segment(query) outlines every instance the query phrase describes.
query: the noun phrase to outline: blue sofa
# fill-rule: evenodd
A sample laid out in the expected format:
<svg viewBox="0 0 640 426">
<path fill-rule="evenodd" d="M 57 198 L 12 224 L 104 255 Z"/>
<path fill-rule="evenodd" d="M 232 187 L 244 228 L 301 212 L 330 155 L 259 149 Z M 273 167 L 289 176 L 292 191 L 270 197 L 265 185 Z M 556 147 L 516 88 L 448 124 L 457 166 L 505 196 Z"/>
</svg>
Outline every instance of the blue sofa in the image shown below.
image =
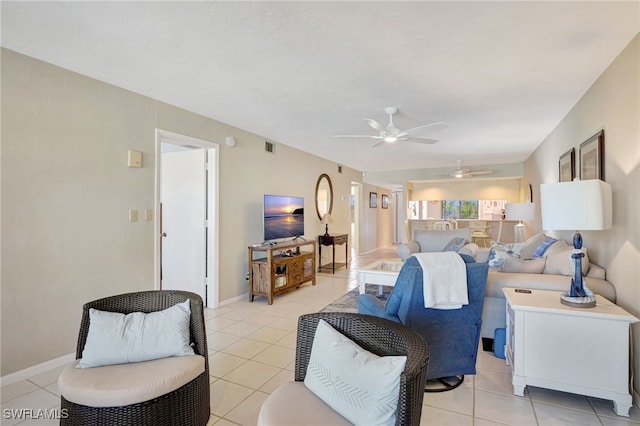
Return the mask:
<svg viewBox="0 0 640 426">
<path fill-rule="evenodd" d="M 489 265 L 485 263 L 476 263 L 471 256 L 461 255 L 466 264 L 467 282 L 469 303 L 460 309 L 448 310 L 429 309 L 424 307 L 423 288 L 423 271 L 417 259 L 413 256 L 407 259 L 400 272 L 394 288 L 388 298 L 386 303 L 370 294 L 361 294 L 358 299 L 358 312 L 388 319 L 401 323 L 417 331 L 427 342 L 430 352 L 430 357 L 426 379 L 430 380 L 476 373 L 475 367 L 482 320 L 481 321 Z"/>
</svg>

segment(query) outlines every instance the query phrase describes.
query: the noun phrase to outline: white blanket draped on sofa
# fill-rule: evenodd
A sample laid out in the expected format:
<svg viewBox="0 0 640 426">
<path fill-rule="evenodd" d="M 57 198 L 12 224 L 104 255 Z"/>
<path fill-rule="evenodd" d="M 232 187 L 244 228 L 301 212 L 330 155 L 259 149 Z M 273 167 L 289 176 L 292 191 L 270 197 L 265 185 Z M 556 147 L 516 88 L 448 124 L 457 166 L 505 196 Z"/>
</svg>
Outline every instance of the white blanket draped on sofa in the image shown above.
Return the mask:
<svg viewBox="0 0 640 426">
<path fill-rule="evenodd" d="M 419 253 L 413 254 L 417 259 L 423 270 L 424 303 L 425 308 L 442 309 L 459 309 L 464 305 L 468 304 L 468 297 L 465 262 L 456 252 L 430 252 L 426 253 Z"/>
</svg>

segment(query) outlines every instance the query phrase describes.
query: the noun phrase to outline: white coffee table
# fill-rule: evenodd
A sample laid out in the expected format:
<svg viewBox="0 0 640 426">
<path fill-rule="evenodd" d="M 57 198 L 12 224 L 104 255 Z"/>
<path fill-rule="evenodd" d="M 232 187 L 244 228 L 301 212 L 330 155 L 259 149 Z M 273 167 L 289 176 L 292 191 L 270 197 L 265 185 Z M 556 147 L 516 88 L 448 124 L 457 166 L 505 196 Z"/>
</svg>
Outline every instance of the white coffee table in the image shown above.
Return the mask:
<svg viewBox="0 0 640 426">
<path fill-rule="evenodd" d="M 596 294 L 596 306 L 592 308 L 573 308 L 560 303 L 561 292 L 534 290 L 524 294 L 521 289 L 503 288 L 507 305 L 507 323 L 505 351 L 508 365 L 512 367 L 512 382 L 515 395 L 523 396 L 525 387 L 529 385 L 612 400 L 614 404 L 614 411 L 621 416 L 627 416 L 633 402 L 628 389 L 629 369 L 629 326 L 639 320 L 618 306 Z"/>
<path fill-rule="evenodd" d="M 390 286 L 394 286 L 401 268 L 402 268 L 403 262 L 394 260 L 378 260 L 358 270 L 359 290 L 360 295 L 365 293 L 365 284 L 375 284 L 379 285 L 378 295 L 383 295 L 382 285 Z"/>
</svg>

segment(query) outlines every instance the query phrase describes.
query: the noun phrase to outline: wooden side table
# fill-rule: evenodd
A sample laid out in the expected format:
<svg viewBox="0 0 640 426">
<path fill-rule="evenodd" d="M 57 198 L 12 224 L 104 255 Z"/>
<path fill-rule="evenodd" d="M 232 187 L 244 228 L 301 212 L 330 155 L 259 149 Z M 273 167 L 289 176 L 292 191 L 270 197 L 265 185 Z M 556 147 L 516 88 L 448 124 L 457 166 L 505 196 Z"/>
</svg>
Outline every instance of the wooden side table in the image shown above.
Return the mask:
<svg viewBox="0 0 640 426">
<path fill-rule="evenodd" d="M 337 234 L 333 235 L 318 235 L 318 247 L 319 251 L 318 260 L 318 272 L 325 270 L 331 270 L 334 274 L 336 269 L 343 266 L 347 267 L 348 263 L 348 234 Z M 322 265 L 322 257 L 321 253 L 323 244 L 325 246 L 332 246 L 332 261 L 331 265 Z M 335 258 L 335 246 L 345 244 L 345 263 L 336 263 Z"/>
<path fill-rule="evenodd" d="M 504 288 L 507 306 L 507 323 L 505 351 L 507 363 L 512 369 L 512 381 L 515 395 L 523 396 L 525 387 L 529 385 L 612 400 L 614 404 L 614 411 L 621 416 L 627 416 L 632 404 L 632 398 L 629 392 L 629 325 L 640 320 L 601 296 L 596 295 L 596 308 L 573 308 L 560 303 L 561 292 L 534 290 L 527 294 L 520 289 Z"/>
</svg>

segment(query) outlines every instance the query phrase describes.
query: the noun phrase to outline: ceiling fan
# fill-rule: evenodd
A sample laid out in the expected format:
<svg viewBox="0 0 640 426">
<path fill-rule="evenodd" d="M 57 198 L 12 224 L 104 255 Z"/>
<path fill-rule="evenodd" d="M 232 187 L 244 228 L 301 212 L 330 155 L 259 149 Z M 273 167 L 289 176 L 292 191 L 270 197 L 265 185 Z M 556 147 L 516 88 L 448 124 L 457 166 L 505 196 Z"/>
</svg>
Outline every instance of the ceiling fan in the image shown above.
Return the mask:
<svg viewBox="0 0 640 426">
<path fill-rule="evenodd" d="M 385 143 L 394 143 L 398 141 L 407 141 L 428 144 L 436 144 L 438 140 L 415 136 L 416 131 L 431 127 L 442 127 L 447 126 L 441 122 L 436 122 L 411 128 L 412 129 L 402 130 L 396 127 L 393 121 L 393 117 L 398 111 L 398 107 L 392 106 L 384 109 L 385 113 L 389 115 L 389 121 L 386 127 L 381 124 L 377 121 L 372 119 L 364 119 L 371 127 L 380 133 L 377 135 L 333 135 L 337 138 L 367 138 L 379 140 L 373 147 L 379 146 Z"/>
<path fill-rule="evenodd" d="M 472 171 L 469 169 L 462 169 L 462 160 L 457 160 L 457 169 L 452 172 L 450 176 L 457 178 L 467 178 L 472 177 L 477 175 L 481 175 L 492 174 L 493 172 L 492 170 L 488 170 Z"/>
</svg>

